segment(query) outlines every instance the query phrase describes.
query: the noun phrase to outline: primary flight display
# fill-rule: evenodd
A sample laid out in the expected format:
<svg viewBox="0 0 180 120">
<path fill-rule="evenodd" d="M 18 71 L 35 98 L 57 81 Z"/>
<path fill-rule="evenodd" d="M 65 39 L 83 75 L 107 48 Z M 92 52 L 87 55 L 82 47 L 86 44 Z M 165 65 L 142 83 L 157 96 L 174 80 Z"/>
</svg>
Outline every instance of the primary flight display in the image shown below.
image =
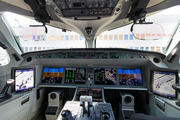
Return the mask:
<svg viewBox="0 0 180 120">
<path fill-rule="evenodd" d="M 118 69 L 118 72 L 120 85 L 133 86 L 143 86 L 143 82 L 142 78 L 141 71 L 140 69 Z"/>
<path fill-rule="evenodd" d="M 50 67 L 44 67 L 43 72 L 43 78 L 42 83 L 62 83 L 63 72 L 64 68 L 60 68 Z"/>
</svg>

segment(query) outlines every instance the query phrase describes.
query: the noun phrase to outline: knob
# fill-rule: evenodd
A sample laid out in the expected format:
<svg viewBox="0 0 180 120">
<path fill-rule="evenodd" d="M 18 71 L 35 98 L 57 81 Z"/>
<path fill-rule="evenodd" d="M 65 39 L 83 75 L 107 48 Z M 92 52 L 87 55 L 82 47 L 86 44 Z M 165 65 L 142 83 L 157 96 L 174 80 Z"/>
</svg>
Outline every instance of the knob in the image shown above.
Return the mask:
<svg viewBox="0 0 180 120">
<path fill-rule="evenodd" d="M 61 113 L 62 118 L 64 118 L 66 120 L 73 120 L 72 116 L 71 111 L 67 110 L 63 110 Z"/>
<path fill-rule="evenodd" d="M 110 114 L 107 112 L 102 112 L 102 116 L 104 120 L 106 120 L 110 118 Z"/>
<path fill-rule="evenodd" d="M 180 92 L 180 84 L 173 84 L 172 87 L 174 89 L 179 92 Z"/>
<path fill-rule="evenodd" d="M 66 117 L 67 115 L 66 116 L 66 111 L 62 111 L 61 115 L 62 117 Z"/>
</svg>

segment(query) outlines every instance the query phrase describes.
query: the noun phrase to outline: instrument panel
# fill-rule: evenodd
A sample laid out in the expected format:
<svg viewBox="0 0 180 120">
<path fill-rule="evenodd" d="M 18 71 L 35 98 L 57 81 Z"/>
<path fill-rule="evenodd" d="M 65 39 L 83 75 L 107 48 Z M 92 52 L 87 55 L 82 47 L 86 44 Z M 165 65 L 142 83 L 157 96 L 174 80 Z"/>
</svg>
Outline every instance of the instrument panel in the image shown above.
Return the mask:
<svg viewBox="0 0 180 120">
<path fill-rule="evenodd" d="M 42 83 L 44 83 L 47 85 L 58 84 L 71 85 L 75 85 L 98 86 L 102 86 L 100 85 L 107 86 L 132 86 L 143 86 L 143 80 L 142 76 L 141 69 L 137 68 L 130 69 L 118 68 L 82 68 L 78 67 L 76 68 L 72 68 L 66 67 L 68 68 L 56 67 L 45 67 L 44 66 L 43 71 Z"/>
</svg>

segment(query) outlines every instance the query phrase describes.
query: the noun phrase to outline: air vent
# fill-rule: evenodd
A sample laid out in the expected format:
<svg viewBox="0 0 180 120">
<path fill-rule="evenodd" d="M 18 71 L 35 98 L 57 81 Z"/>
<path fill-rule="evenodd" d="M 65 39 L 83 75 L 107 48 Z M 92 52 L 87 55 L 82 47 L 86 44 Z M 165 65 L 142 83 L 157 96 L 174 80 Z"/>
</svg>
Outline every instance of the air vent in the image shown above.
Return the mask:
<svg viewBox="0 0 180 120">
<path fill-rule="evenodd" d="M 153 61 L 156 63 L 160 63 L 160 58 L 155 57 L 154 59 L 153 57 Z"/>
<path fill-rule="evenodd" d="M 28 57 L 27 60 L 27 62 L 30 62 L 32 59 L 32 57 Z"/>
<path fill-rule="evenodd" d="M 121 10 L 122 5 L 120 3 L 117 8 L 116 6 L 115 14 L 116 12 L 116 16 Z"/>
</svg>

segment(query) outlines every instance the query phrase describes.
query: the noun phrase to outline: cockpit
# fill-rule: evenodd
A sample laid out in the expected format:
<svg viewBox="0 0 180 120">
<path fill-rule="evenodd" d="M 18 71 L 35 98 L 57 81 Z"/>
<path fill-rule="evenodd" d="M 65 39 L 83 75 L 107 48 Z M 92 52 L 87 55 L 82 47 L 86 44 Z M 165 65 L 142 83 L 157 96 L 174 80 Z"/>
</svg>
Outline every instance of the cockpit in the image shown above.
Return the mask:
<svg viewBox="0 0 180 120">
<path fill-rule="evenodd" d="M 76 0 L 18 0 L 14 1 L 8 0 L 1 0 L 0 3 L 0 89 L 0 112 L 1 116 L 0 120 L 142 120 L 157 120 L 161 119 L 166 120 L 178 120 L 180 117 L 180 86 L 179 82 L 180 46 L 179 39 L 180 29 L 180 1 L 176 0 Z"/>
</svg>

